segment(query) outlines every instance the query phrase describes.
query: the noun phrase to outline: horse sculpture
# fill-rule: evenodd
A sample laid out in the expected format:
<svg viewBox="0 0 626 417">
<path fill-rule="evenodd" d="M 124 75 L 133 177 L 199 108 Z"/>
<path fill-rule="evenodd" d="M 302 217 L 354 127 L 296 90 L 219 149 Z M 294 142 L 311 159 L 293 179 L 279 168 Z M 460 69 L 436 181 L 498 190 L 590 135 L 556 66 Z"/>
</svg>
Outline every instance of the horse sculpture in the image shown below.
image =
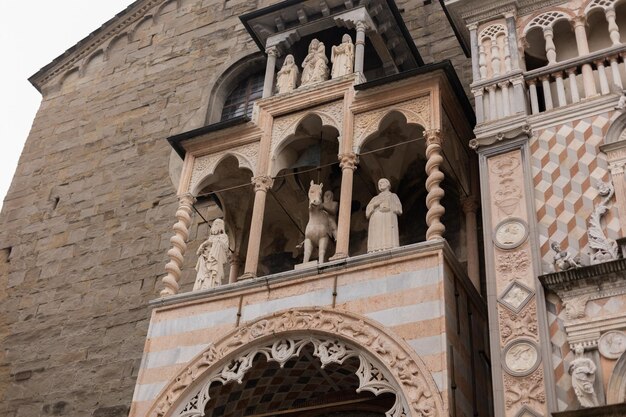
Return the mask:
<svg viewBox="0 0 626 417">
<path fill-rule="evenodd" d="M 330 216 L 324 209 L 323 204 L 323 183 L 315 184 L 314 181 L 311 181 L 308 193 L 309 203 L 309 219 L 305 230 L 304 251 L 304 256 L 303 263 L 309 262 L 314 245 L 318 247 L 318 262 L 323 263 L 325 254 L 328 246 L 329 240 L 332 236 L 332 230 Z"/>
</svg>

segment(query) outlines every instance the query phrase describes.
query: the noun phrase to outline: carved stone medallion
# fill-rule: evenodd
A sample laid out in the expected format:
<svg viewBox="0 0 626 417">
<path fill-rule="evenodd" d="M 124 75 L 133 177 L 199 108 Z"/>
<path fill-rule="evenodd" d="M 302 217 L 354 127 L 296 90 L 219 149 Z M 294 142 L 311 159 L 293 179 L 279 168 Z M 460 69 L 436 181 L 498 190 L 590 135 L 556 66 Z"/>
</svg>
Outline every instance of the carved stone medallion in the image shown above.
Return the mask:
<svg viewBox="0 0 626 417">
<path fill-rule="evenodd" d="M 514 281 L 506 288 L 499 300 L 501 303 L 516 313 L 518 313 L 526 304 L 531 298 L 533 294 L 532 290 L 521 283 L 517 281 Z"/>
<path fill-rule="evenodd" d="M 505 348 L 503 358 L 503 364 L 506 372 L 514 376 L 525 376 L 533 372 L 538 366 L 540 361 L 540 357 L 537 346 L 532 340 L 522 339 L 511 343 Z"/>
<path fill-rule="evenodd" d="M 608 359 L 618 359 L 626 350 L 626 334 L 621 331 L 610 331 L 603 334 L 600 338 L 598 342 L 598 349 L 601 355 Z"/>
<path fill-rule="evenodd" d="M 518 218 L 508 218 L 499 223 L 496 227 L 493 236 L 493 240 L 496 246 L 506 250 L 513 249 L 519 246 L 527 239 L 529 231 L 527 223 L 523 220 Z"/>
</svg>

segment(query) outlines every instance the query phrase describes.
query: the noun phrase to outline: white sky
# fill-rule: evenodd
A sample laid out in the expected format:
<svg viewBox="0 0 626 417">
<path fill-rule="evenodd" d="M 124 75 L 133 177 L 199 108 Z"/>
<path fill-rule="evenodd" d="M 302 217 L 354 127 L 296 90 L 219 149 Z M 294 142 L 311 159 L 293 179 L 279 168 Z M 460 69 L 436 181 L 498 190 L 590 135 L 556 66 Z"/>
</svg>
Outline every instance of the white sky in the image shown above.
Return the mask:
<svg viewBox="0 0 626 417">
<path fill-rule="evenodd" d="M 131 4 L 133 0 L 35 0 L 33 1 L 22 1 L 4 2 L 0 16 L 0 49 L 2 56 L 0 67 L 0 78 L 2 85 L 0 104 L 0 208 L 9 187 L 21 152 L 42 97 L 35 88 L 28 82 L 28 78 L 87 35 Z"/>
</svg>

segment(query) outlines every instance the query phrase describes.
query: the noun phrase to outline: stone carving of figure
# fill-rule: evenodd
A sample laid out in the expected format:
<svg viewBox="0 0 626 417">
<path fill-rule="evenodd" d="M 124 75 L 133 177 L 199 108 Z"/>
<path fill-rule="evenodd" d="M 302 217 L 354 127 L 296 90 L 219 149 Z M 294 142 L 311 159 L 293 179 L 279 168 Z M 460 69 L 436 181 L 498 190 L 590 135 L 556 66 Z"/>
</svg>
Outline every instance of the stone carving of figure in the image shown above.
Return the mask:
<svg viewBox="0 0 626 417">
<path fill-rule="evenodd" d="M 583 356 L 583 347 L 576 347 L 576 358 L 569 364 L 569 373 L 572 378 L 572 385 L 581 406 L 586 408 L 591 407 L 598 406 L 599 404 L 594 387 L 596 368 L 595 363 L 590 359 Z"/>
<path fill-rule="evenodd" d="M 224 264 L 228 262 L 229 243 L 229 239 L 225 232 L 225 227 L 223 219 L 215 219 L 211 227 L 208 239 L 201 244 L 197 251 L 198 259 L 196 266 L 197 275 L 193 290 L 203 290 L 220 285 L 224 276 Z"/>
<path fill-rule="evenodd" d="M 385 178 L 381 178 L 378 183 L 379 194 L 373 198 L 368 204 L 366 208 L 366 218 L 369 219 L 368 238 L 368 252 L 372 252 L 394 248 L 399 246 L 399 233 L 397 216 L 402 214 L 402 206 L 398 196 L 390 191 L 390 182 Z"/>
<path fill-rule="evenodd" d="M 323 207 L 324 211 L 328 214 L 329 220 L 330 231 L 333 239 L 336 240 L 337 228 L 337 222 L 338 202 L 334 200 L 334 196 L 333 192 L 329 190 L 324 193 L 323 200 Z"/>
<path fill-rule="evenodd" d="M 552 242 L 551 245 L 552 250 L 556 253 L 554 256 L 553 261 L 556 271 L 563 271 L 568 270 L 574 268 L 578 268 L 582 266 L 578 257 L 574 257 L 569 251 L 565 251 L 561 250 L 560 245 L 556 242 Z"/>
<path fill-rule="evenodd" d="M 354 45 L 349 34 L 345 34 L 342 38 L 342 44 L 332 47 L 331 52 L 332 71 L 331 74 L 333 79 L 353 72 L 354 54 Z"/>
<path fill-rule="evenodd" d="M 325 48 L 324 44 L 316 39 L 313 39 L 309 46 L 309 51 L 302 64 L 303 72 L 302 70 L 301 86 L 307 85 L 327 80 L 328 78 L 328 60 L 325 54 Z"/>
<path fill-rule="evenodd" d="M 277 80 L 276 85 L 278 94 L 289 92 L 296 88 L 297 81 L 299 74 L 299 69 L 295 63 L 293 55 L 288 54 L 285 59 L 282 67 L 277 75 Z"/>
</svg>

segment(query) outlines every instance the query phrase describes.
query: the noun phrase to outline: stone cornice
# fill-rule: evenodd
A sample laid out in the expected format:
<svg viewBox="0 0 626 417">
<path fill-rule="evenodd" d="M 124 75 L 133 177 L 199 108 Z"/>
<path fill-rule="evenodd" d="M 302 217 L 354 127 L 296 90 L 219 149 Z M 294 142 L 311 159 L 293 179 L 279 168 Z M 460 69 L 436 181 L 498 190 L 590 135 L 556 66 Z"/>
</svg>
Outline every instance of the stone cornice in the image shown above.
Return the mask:
<svg viewBox="0 0 626 417">
<path fill-rule="evenodd" d="M 30 83 L 41 92 L 46 83 L 69 70 L 82 60 L 95 51 L 108 40 L 113 38 L 123 33 L 133 24 L 137 22 L 146 15 L 148 11 L 168 1 L 169 0 L 137 0 L 125 9 L 106 22 L 100 27 L 81 40 L 62 54 L 29 78 Z"/>
<path fill-rule="evenodd" d="M 539 276 L 539 279 L 543 286 L 555 292 L 564 291 L 571 291 L 580 288 L 591 287 L 596 291 L 603 286 L 609 283 L 624 280 L 626 283 L 626 259 L 620 259 L 603 263 Z"/>
</svg>

